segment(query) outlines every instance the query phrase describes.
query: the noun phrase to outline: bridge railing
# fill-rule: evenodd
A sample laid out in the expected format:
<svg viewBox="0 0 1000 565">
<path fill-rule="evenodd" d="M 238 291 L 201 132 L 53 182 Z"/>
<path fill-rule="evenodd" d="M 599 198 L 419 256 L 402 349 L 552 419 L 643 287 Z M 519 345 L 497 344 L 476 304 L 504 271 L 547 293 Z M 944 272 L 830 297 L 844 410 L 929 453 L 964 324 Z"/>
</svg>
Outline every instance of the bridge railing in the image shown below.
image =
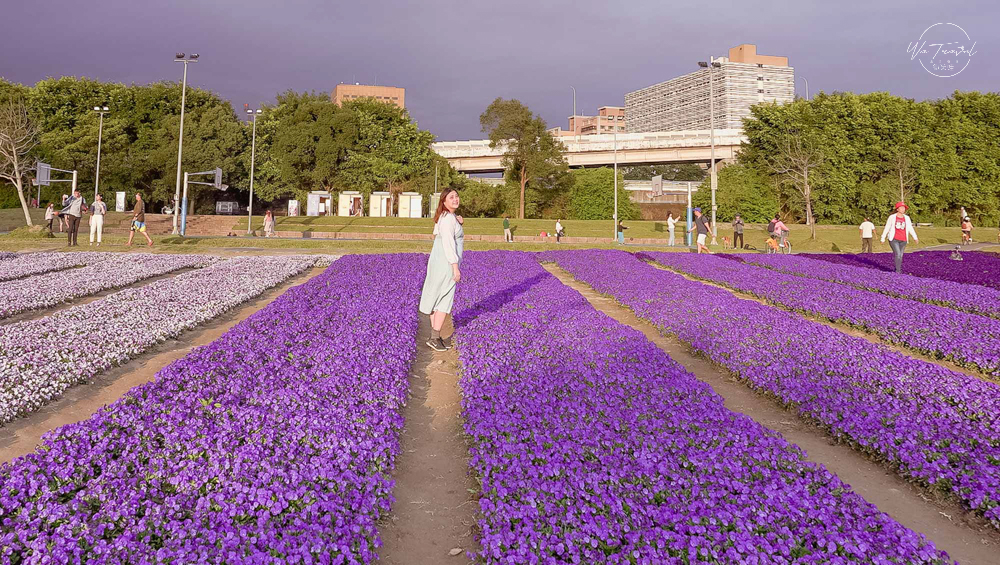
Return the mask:
<svg viewBox="0 0 1000 565">
<path fill-rule="evenodd" d="M 566 147 L 567 153 L 601 152 L 617 150 L 647 150 L 686 147 L 709 147 L 711 138 L 709 130 L 693 130 L 689 131 L 637 133 L 631 134 L 618 134 L 617 139 L 610 134 L 579 136 L 564 136 L 560 138 Z M 491 150 L 489 140 L 435 142 L 431 148 L 441 156 L 448 158 L 499 156 L 503 154 L 502 146 Z M 741 130 L 735 129 L 715 130 L 715 146 L 738 146 L 747 139 Z"/>
</svg>

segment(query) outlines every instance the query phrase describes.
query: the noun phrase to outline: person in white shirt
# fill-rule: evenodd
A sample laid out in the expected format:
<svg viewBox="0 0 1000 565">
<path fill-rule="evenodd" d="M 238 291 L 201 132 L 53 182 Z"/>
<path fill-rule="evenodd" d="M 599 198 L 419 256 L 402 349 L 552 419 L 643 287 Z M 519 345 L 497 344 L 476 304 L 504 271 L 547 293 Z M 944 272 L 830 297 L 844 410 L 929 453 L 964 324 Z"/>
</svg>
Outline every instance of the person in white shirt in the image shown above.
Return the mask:
<svg viewBox="0 0 1000 565">
<path fill-rule="evenodd" d="M 561 219 L 560 219 L 556 221 L 555 232 L 557 240 L 557 243 L 560 243 L 560 238 L 564 235 L 562 223 L 561 225 Z"/>
<path fill-rule="evenodd" d="M 862 242 L 862 246 L 861 253 L 872 253 L 872 242 L 875 226 L 867 216 L 859 226 L 859 230 Z"/>
<path fill-rule="evenodd" d="M 669 236 L 668 243 L 669 246 L 675 246 L 675 227 L 678 220 L 674 217 L 672 213 L 668 213 L 667 224 Z"/>
<path fill-rule="evenodd" d="M 95 196 L 95 201 L 90 208 L 91 215 L 90 222 L 90 230 L 89 245 L 93 245 L 96 237 L 97 246 L 101 246 L 104 220 L 107 212 L 107 207 L 103 200 L 101 194 Z"/>
<path fill-rule="evenodd" d="M 886 222 L 884 230 L 881 236 L 881 242 L 884 243 L 889 239 L 889 243 L 894 255 L 896 273 L 902 274 L 902 266 L 903 252 L 911 235 L 916 243 L 918 238 L 914 230 L 911 219 L 906 213 L 908 207 L 904 202 L 900 201 L 895 204 L 896 213 L 890 215 Z"/>
</svg>

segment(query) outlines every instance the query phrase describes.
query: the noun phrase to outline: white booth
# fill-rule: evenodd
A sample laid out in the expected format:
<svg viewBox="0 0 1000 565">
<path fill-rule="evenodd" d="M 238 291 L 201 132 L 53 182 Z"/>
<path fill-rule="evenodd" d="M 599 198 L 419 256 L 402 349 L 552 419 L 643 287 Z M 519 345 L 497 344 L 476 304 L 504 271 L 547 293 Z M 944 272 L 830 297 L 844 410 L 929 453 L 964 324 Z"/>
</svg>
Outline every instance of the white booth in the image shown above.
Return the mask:
<svg viewBox="0 0 1000 565">
<path fill-rule="evenodd" d="M 332 214 L 332 194 L 328 191 L 311 191 L 307 196 L 307 203 L 306 216 L 326 216 Z"/>
<path fill-rule="evenodd" d="M 374 217 L 387 217 L 391 216 L 391 195 L 389 192 L 381 191 L 376 191 L 371 194 L 369 208 L 369 216 Z"/>
<path fill-rule="evenodd" d="M 403 192 L 400 196 L 398 211 L 398 216 L 408 218 L 422 218 L 422 195 L 415 192 Z"/>
<path fill-rule="evenodd" d="M 344 191 L 339 194 L 337 215 L 343 217 L 353 216 L 357 217 L 361 217 L 363 213 L 363 195 L 358 191 Z"/>
<path fill-rule="evenodd" d="M 429 217 L 433 217 L 438 207 L 441 195 L 441 193 L 433 193 L 430 197 Z"/>
</svg>

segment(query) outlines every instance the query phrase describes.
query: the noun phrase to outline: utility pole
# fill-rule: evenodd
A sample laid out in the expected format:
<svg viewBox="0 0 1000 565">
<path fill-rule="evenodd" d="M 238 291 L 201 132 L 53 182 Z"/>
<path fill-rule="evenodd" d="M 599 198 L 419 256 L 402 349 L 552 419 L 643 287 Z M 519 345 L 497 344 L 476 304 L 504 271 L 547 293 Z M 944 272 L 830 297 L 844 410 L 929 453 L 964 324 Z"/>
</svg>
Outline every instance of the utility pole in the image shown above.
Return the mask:
<svg viewBox="0 0 1000 565">
<path fill-rule="evenodd" d="M 252 116 L 252 141 L 251 158 L 250 181 L 250 192 L 248 204 L 248 224 L 247 235 L 252 234 L 252 207 L 254 184 L 255 145 L 256 129 L 256 122 L 257 116 L 263 111 L 260 109 L 253 110 L 248 108 L 245 111 Z"/>
<path fill-rule="evenodd" d="M 618 185 L 618 179 L 617 174 L 618 174 L 617 151 L 617 132 L 613 131 L 613 144 L 614 166 L 614 239 L 618 240 L 618 195 L 617 191 Z"/>
</svg>

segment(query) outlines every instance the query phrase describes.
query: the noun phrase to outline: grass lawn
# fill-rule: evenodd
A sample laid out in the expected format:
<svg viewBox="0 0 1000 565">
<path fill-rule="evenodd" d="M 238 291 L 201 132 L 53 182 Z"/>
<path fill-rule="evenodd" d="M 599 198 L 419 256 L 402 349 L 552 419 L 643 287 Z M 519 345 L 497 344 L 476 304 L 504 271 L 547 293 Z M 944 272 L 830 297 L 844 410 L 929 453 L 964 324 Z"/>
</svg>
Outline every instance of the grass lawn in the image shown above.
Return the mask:
<svg viewBox="0 0 1000 565">
<path fill-rule="evenodd" d="M 212 252 L 219 249 L 240 250 L 278 250 L 333 253 L 380 253 L 398 251 L 428 251 L 432 245 L 429 241 L 289 239 L 268 239 L 257 237 L 194 237 L 154 236 L 157 250 L 167 252 Z M 379 233 L 430 233 L 433 227 L 431 219 L 311 217 L 277 217 L 277 231 Z M 817 239 L 811 239 L 809 226 L 792 224 L 790 238 L 794 252 L 826 252 L 845 253 L 860 252 L 861 245 L 857 226 L 817 225 Z M 563 220 L 567 236 L 607 238 L 607 243 L 584 245 L 538 243 L 466 242 L 466 248 L 471 250 L 512 249 L 531 251 L 588 247 L 616 247 L 611 241 L 611 221 Z M 921 242 L 909 245 L 908 250 L 944 244 L 957 244 L 961 238 L 959 228 L 916 228 Z M 58 235 L 52 239 L 26 239 L 0 235 L 0 250 L 43 249 L 65 249 L 65 240 Z M 668 236 L 665 222 L 647 221 L 626 221 L 628 237 L 666 240 Z M 502 235 L 502 219 L 466 218 L 465 233 L 472 235 Z M 533 235 L 554 229 L 554 220 L 510 220 L 515 236 Z M 23 226 L 23 215 L 19 209 L 0 210 L 0 233 Z M 744 242 L 760 250 L 764 249 L 766 237 L 763 225 L 747 225 Z M 110 234 L 101 250 L 120 248 L 126 240 L 125 236 Z M 996 230 L 980 228 L 973 233 L 976 240 L 996 242 Z M 246 217 L 233 217 L 234 231 L 241 234 L 246 232 Z M 43 210 L 32 210 L 32 216 L 36 223 L 42 223 Z M 876 232 L 875 251 L 889 251 L 888 245 L 879 243 Z M 629 246 L 629 250 L 667 248 L 664 246 Z M 81 231 L 82 250 L 86 246 L 87 231 L 84 227 Z M 729 224 L 722 224 L 722 235 L 732 235 Z M 263 217 L 254 217 L 254 226 L 260 227 Z M 721 244 L 713 250 L 723 250 Z M 1000 245 L 990 250 L 1000 250 Z M 678 237 L 683 237 L 679 228 Z"/>
</svg>

